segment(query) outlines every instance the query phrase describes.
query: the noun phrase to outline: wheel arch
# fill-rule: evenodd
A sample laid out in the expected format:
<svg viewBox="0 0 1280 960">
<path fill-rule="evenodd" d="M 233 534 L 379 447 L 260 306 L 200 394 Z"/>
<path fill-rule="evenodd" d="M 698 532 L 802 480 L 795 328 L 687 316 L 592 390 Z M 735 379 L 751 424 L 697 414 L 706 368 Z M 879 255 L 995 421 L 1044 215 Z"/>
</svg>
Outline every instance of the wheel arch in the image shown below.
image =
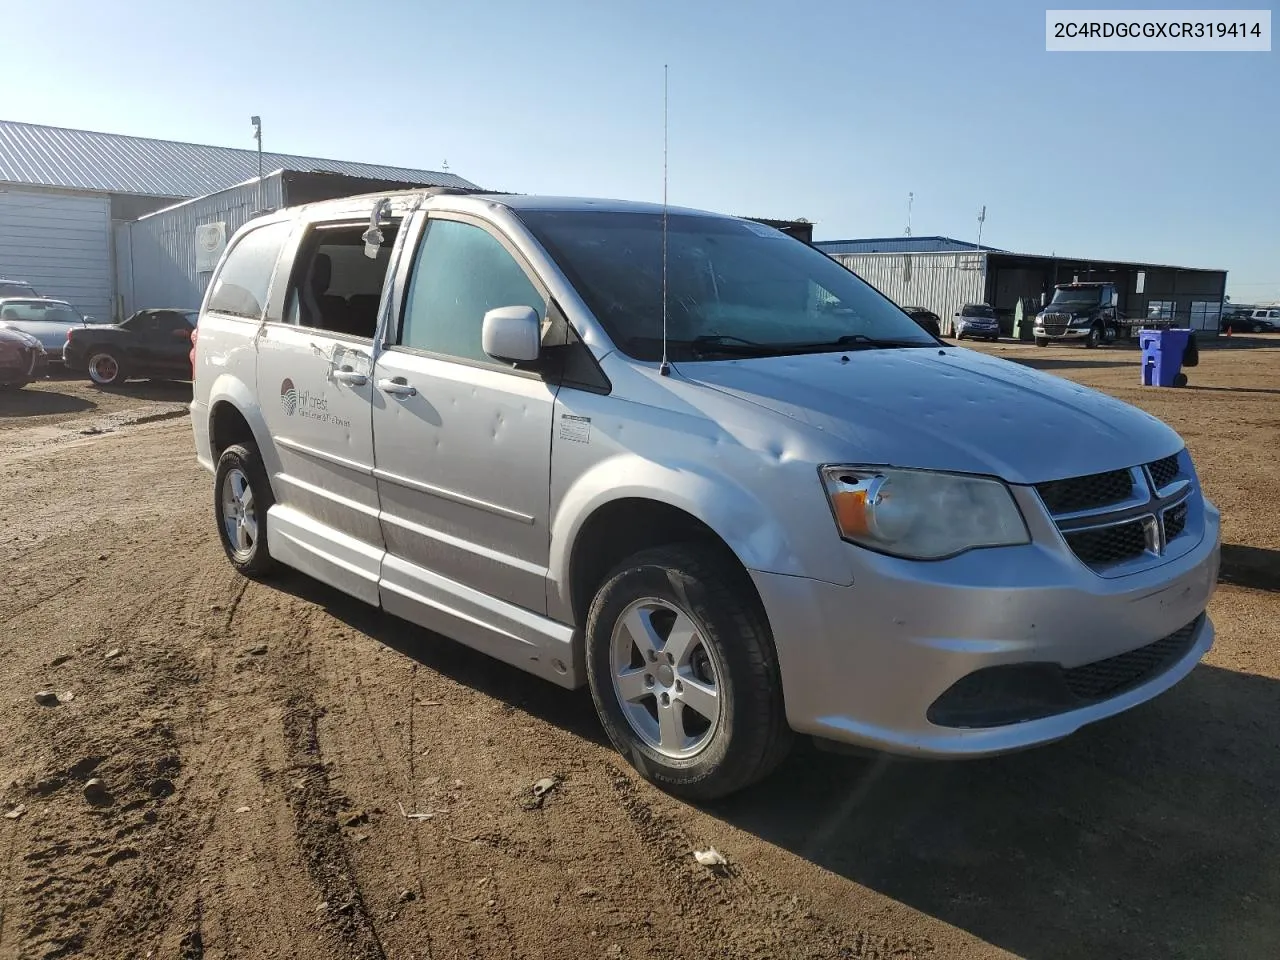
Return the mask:
<svg viewBox="0 0 1280 960">
<path fill-rule="evenodd" d="M 208 402 L 208 451 L 211 461 L 215 464 L 223 451 L 231 444 L 249 442 L 256 445 L 267 472 L 268 482 L 280 469 L 279 459 L 260 409 L 250 389 L 241 381 L 227 374 L 217 380 L 210 391 Z"/>
<path fill-rule="evenodd" d="M 749 570 L 757 569 L 802 575 L 802 565 L 775 510 L 770 510 L 746 489 L 727 478 L 707 476 L 691 464 L 661 464 L 626 456 L 600 464 L 579 479 L 562 498 L 552 522 L 548 613 L 580 627 L 591 599 L 606 574 L 625 557 L 649 547 L 678 542 L 697 542 L 712 545 L 730 559 L 750 582 Z"/>
</svg>

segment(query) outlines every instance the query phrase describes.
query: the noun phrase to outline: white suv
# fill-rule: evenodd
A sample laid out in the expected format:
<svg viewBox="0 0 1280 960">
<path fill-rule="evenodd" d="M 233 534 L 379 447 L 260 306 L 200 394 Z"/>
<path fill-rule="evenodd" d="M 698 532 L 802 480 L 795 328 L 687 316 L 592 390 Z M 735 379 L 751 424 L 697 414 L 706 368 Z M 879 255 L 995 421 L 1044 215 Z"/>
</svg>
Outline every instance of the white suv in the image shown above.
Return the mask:
<svg viewBox="0 0 1280 960">
<path fill-rule="evenodd" d="M 1157 695 L 1189 673 L 1214 637 L 1205 609 L 1217 579 L 1219 520 L 1176 433 L 1143 412 L 1067 381 L 937 341 L 873 288 L 815 249 L 755 222 L 654 205 L 429 191 L 328 202 L 262 217 L 237 232 L 214 277 L 199 318 L 192 417 L 198 458 L 214 475 L 216 525 L 232 564 L 253 577 L 282 562 L 382 608 L 570 689 L 588 683 L 610 739 L 646 777 L 688 797 L 719 797 L 764 776 L 783 757 L 792 734 L 927 758 L 985 756 L 1054 740 Z"/>
</svg>

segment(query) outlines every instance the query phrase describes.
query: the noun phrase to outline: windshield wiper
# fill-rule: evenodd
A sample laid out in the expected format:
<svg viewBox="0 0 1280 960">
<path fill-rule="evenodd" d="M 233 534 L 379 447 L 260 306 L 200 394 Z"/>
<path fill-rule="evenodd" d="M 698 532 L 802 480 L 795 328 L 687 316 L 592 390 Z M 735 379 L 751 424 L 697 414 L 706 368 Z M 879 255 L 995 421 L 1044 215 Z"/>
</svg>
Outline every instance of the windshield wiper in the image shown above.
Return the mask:
<svg viewBox="0 0 1280 960">
<path fill-rule="evenodd" d="M 848 334 L 831 341 L 789 344 L 788 347 L 797 351 L 810 352 L 835 351 L 845 349 L 882 349 L 928 347 L 935 344 L 918 340 L 909 340 L 874 338 L 861 334 Z"/>
<path fill-rule="evenodd" d="M 776 353 L 779 347 L 788 346 L 781 344 L 766 344 L 731 335 L 701 335 L 687 341 L 675 341 L 682 345 L 687 346 L 700 355 L 708 353 L 722 353 L 749 356 L 758 356 Z"/>
</svg>

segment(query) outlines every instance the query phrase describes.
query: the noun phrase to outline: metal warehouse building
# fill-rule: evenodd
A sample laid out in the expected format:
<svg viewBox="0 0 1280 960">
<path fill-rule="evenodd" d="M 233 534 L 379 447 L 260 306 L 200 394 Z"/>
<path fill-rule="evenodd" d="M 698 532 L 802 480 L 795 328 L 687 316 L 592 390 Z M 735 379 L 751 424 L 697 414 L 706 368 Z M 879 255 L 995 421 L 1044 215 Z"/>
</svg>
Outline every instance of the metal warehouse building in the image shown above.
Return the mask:
<svg viewBox="0 0 1280 960">
<path fill-rule="evenodd" d="M 1055 284 L 1082 281 L 1112 281 L 1120 293 L 1119 310 L 1124 317 L 1168 320 L 1216 336 L 1225 295 L 1227 272 L 1221 270 L 1014 253 L 943 237 L 900 237 L 818 242 L 814 244 L 902 306 L 923 306 L 941 317 L 946 331 L 954 314 L 966 303 L 987 303 L 997 310 L 1004 334 L 1012 335 L 1014 312 L 1020 300 L 1033 313 L 1051 298 Z"/>
<path fill-rule="evenodd" d="M 42 294 L 68 300 L 97 319 L 120 319 L 137 306 L 197 306 L 209 273 L 198 268 L 207 261 L 208 245 L 228 236 L 259 209 L 256 150 L 181 143 L 0 120 L 0 277 L 30 281 Z M 262 170 L 275 172 L 262 178 L 262 208 L 406 186 L 476 186 L 450 173 L 264 152 Z M 130 227 L 138 218 L 186 200 L 222 194 L 223 200 L 192 207 L 137 232 Z M 197 262 L 196 245 L 205 244 L 206 256 Z"/>
</svg>

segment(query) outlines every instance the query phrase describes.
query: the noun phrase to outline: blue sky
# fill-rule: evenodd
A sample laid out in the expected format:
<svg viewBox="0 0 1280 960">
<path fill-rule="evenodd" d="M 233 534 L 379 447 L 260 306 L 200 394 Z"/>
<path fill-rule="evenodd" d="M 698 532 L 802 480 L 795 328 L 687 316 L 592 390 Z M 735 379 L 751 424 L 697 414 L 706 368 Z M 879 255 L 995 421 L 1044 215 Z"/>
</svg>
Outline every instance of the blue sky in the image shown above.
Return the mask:
<svg viewBox="0 0 1280 960">
<path fill-rule="evenodd" d="M 662 64 L 670 64 L 670 196 L 673 203 L 754 216 L 810 218 L 819 239 L 902 234 L 908 190 L 916 193 L 912 232 L 974 238 L 979 206 L 989 208 L 983 242 L 1016 250 L 1228 268 L 1230 295 L 1238 302 L 1280 299 L 1280 53 L 1050 54 L 1044 51 L 1044 6 L 1026 2 L 618 2 L 578 0 L 435 2 L 181 3 L 23 0 L 7 8 L 5 65 L 0 77 L 0 114 L 3 118 L 251 148 L 250 113 L 262 114 L 267 149 L 433 168 L 447 159 L 451 170 L 483 185 L 507 190 L 660 199 L 662 155 Z"/>
</svg>

